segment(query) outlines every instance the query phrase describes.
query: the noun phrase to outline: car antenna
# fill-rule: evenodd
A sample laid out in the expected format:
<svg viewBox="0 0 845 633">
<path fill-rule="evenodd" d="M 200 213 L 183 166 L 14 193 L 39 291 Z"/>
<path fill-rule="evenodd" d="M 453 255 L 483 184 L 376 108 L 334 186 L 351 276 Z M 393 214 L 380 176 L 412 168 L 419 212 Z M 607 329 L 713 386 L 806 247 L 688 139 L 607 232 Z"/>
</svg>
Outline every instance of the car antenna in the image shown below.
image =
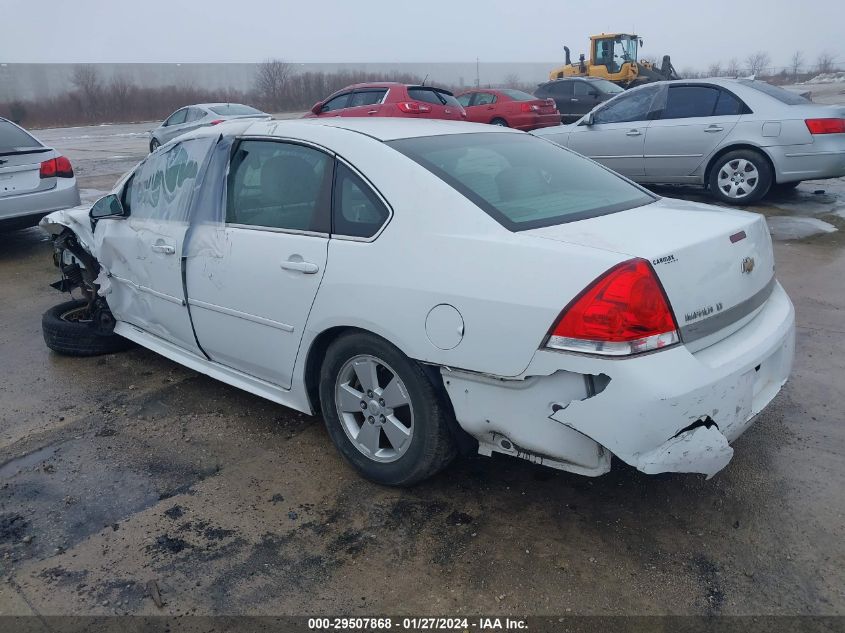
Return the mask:
<svg viewBox="0 0 845 633">
<path fill-rule="evenodd" d="M 429 74 L 426 74 L 425 78 L 423 80 L 421 85 L 424 86 L 425 86 L 427 80 L 429 76 Z"/>
</svg>

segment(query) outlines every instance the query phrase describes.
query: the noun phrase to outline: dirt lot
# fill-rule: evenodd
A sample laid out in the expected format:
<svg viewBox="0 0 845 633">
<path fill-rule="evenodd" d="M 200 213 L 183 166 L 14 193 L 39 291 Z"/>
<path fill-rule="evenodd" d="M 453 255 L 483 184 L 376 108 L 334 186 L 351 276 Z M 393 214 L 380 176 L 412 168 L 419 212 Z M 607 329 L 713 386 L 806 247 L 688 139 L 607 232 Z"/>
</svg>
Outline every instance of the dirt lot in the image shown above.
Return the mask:
<svg viewBox="0 0 845 633">
<path fill-rule="evenodd" d="M 139 348 L 120 355 L 74 360 L 50 353 L 41 341 L 40 314 L 63 298 L 47 285 L 56 279 L 47 237 L 36 229 L 0 235 L 0 372 L 0 614 L 462 614 L 796 614 L 845 615 L 845 427 L 843 421 L 845 382 L 845 181 L 809 183 L 763 207 L 775 234 L 778 275 L 797 306 L 797 356 L 792 381 L 736 445 L 734 461 L 710 482 L 696 475 L 646 476 L 617 462 L 609 475 L 591 480 L 504 458 L 460 460 L 438 477 L 411 490 L 385 489 L 361 480 L 336 454 L 320 421 L 230 388 Z M 86 200 L 94 199 L 146 152 L 146 124 L 42 131 L 39 135 L 73 160 Z M 159 610 L 145 587 L 156 579 L 165 604 Z M 699 198 L 695 190 L 660 193 Z"/>
</svg>

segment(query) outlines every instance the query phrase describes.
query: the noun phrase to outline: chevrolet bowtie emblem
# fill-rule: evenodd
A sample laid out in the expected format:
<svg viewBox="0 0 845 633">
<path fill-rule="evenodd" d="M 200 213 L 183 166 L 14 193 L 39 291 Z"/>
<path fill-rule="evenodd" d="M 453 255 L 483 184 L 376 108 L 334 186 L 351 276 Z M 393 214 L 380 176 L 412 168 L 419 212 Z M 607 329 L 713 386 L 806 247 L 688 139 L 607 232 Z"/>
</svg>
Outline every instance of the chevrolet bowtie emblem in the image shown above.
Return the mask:
<svg viewBox="0 0 845 633">
<path fill-rule="evenodd" d="M 742 261 L 741 266 L 741 270 L 743 274 L 750 274 L 753 270 L 755 266 L 755 262 L 754 258 L 750 257 L 745 257 Z"/>
</svg>

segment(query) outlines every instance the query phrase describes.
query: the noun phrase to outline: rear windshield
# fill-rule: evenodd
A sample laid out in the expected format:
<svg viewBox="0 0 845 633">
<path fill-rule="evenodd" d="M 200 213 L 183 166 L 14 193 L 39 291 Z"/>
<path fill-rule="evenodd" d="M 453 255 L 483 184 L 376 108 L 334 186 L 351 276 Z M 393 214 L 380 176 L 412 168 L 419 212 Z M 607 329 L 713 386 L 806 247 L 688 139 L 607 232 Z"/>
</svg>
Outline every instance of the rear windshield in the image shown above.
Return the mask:
<svg viewBox="0 0 845 633">
<path fill-rule="evenodd" d="M 589 84 L 605 94 L 614 94 L 619 93 L 624 91 L 624 89 L 616 84 L 604 79 L 593 79 L 595 80 L 590 80 Z"/>
<path fill-rule="evenodd" d="M 452 94 L 445 91 L 432 88 L 416 87 L 408 87 L 408 93 L 410 98 L 417 101 L 421 101 L 441 105 L 450 105 L 460 107 L 460 104 Z"/>
<path fill-rule="evenodd" d="M 6 153 L 43 148 L 42 144 L 29 134 L 17 126 L 5 120 L 0 120 L 0 153 Z"/>
<path fill-rule="evenodd" d="M 401 139 L 387 143 L 394 148 L 426 168 L 454 188 L 511 231 L 519 231 L 599 216 L 644 205 L 654 201 L 655 197 L 595 163 L 548 141 L 526 134 L 500 133 L 472 133 Z"/>
<path fill-rule="evenodd" d="M 209 108 L 213 113 L 224 116 L 250 115 L 257 114 L 263 114 L 261 111 L 249 106 L 238 104 L 224 104 L 226 105 L 213 106 Z"/>
<path fill-rule="evenodd" d="M 789 105 L 802 105 L 812 103 L 809 100 L 801 96 L 801 95 L 761 81 L 747 80 L 738 80 L 741 85 L 754 89 L 774 98 L 783 103 Z"/>
<path fill-rule="evenodd" d="M 503 89 L 499 91 L 514 100 L 519 101 L 532 101 L 538 98 L 528 93 L 518 90 L 508 89 Z"/>
</svg>

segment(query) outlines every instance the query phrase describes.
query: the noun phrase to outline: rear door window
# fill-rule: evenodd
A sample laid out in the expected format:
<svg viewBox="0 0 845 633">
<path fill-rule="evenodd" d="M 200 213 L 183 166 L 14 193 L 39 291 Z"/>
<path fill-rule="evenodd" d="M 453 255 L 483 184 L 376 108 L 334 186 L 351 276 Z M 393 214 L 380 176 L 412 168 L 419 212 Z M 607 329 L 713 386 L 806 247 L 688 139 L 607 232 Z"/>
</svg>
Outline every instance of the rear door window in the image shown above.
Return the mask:
<svg viewBox="0 0 845 633">
<path fill-rule="evenodd" d="M 374 90 L 358 91 L 353 94 L 348 107 L 355 107 L 378 104 L 382 101 L 387 92 L 386 88 L 378 90 Z"/>
<path fill-rule="evenodd" d="M 712 116 L 720 95 L 720 89 L 706 86 L 670 86 L 666 105 L 661 116 L 662 119 L 676 119 L 702 117 L 708 117 Z"/>
<path fill-rule="evenodd" d="M 597 94 L 596 90 L 590 86 L 587 82 L 578 81 L 574 83 L 574 96 L 579 97 L 588 96 L 592 96 Z"/>
<path fill-rule="evenodd" d="M 281 142 L 247 140 L 240 143 L 232 158 L 227 183 L 227 223 L 288 230 L 327 232 L 332 158 L 323 152 L 310 147 Z"/>
<path fill-rule="evenodd" d="M 474 105 L 487 105 L 495 103 L 497 100 L 494 94 L 484 92 L 486 93 L 477 93 Z"/>
</svg>

